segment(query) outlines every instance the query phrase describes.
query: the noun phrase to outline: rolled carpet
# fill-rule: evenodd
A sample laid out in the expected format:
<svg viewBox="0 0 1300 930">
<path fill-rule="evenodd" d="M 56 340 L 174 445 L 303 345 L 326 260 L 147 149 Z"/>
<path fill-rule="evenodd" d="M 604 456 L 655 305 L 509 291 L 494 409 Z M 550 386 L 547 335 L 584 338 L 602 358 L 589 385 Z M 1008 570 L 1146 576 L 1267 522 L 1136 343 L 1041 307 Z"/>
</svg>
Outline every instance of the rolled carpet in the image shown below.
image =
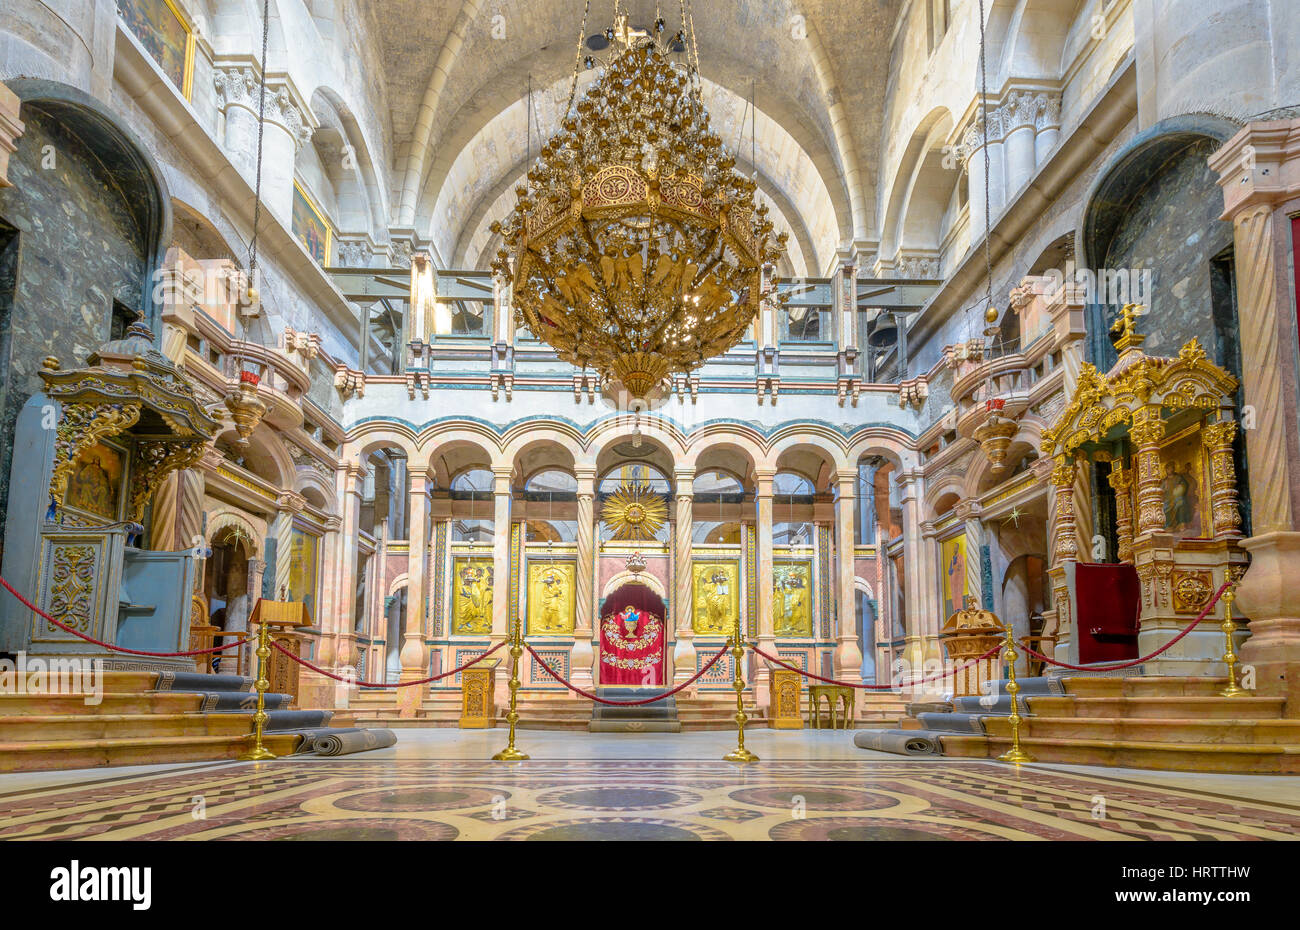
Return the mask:
<svg viewBox="0 0 1300 930">
<path fill-rule="evenodd" d="M 320 755 L 335 756 L 393 746 L 397 741 L 395 733 L 388 729 L 343 728 L 335 732 L 316 735 L 312 740 L 312 751 Z"/>
<path fill-rule="evenodd" d="M 920 731 L 898 730 L 860 730 L 854 734 L 854 744 L 860 748 L 907 755 L 942 755 L 942 748 L 937 734 Z"/>
</svg>

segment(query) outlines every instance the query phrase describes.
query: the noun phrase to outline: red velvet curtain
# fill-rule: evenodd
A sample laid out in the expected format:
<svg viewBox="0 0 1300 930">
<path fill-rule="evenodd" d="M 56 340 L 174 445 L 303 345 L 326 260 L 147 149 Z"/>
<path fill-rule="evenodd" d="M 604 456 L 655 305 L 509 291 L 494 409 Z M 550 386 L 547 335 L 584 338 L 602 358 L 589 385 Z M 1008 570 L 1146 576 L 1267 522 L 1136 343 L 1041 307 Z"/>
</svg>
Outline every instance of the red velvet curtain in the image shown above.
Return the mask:
<svg viewBox="0 0 1300 930">
<path fill-rule="evenodd" d="M 665 608 L 663 600 L 644 584 L 627 583 L 616 590 L 604 601 L 600 627 L 601 658 L 600 681 L 602 685 L 660 686 L 664 683 Z"/>
<path fill-rule="evenodd" d="M 1127 661 L 1138 657 L 1137 645 L 1138 621 L 1140 610 L 1140 582 L 1134 566 L 1127 563 L 1112 564 L 1076 563 L 1074 601 L 1076 608 L 1075 628 L 1078 638 L 1079 664 Z"/>
</svg>

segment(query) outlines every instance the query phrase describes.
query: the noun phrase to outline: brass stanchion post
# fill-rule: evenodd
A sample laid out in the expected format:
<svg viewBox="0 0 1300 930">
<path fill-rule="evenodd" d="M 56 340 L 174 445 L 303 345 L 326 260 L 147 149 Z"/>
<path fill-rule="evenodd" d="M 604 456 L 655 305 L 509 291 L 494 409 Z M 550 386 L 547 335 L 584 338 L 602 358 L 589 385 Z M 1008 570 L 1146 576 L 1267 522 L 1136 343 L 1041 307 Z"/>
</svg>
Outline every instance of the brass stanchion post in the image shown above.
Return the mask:
<svg viewBox="0 0 1300 930">
<path fill-rule="evenodd" d="M 516 761 L 529 760 L 529 756 L 516 748 L 515 743 L 516 725 L 519 718 L 517 711 L 517 693 L 521 684 L 519 674 L 521 657 L 523 653 L 520 617 L 516 611 L 513 627 L 510 652 L 512 659 L 511 677 L 509 681 L 510 699 L 510 707 L 506 718 L 509 725 L 508 746 L 494 755 L 492 759 L 496 761 Z"/>
<path fill-rule="evenodd" d="M 1017 698 L 1020 688 L 1017 681 L 1015 663 L 1017 658 L 1011 625 L 1008 621 L 1006 625 L 1006 640 L 1004 657 L 1008 664 L 1008 681 L 1007 688 L 1011 701 L 1011 712 L 1009 720 L 1012 734 L 1012 748 L 997 758 L 1001 761 L 1017 764 L 1034 761 L 1032 756 L 1022 749 L 1020 743 L 1020 717 Z"/>
<path fill-rule="evenodd" d="M 1225 636 L 1225 652 L 1223 660 L 1227 666 L 1228 674 L 1228 684 L 1219 694 L 1225 697 L 1239 696 L 1247 692 L 1241 688 L 1237 684 L 1236 666 L 1237 660 L 1233 638 L 1236 626 L 1232 616 L 1232 604 L 1235 596 L 1234 589 L 1230 586 L 1223 594 L 1225 606 L 1225 615 L 1221 628 Z"/>
<path fill-rule="evenodd" d="M 744 729 L 747 718 L 743 706 L 743 692 L 745 685 L 740 669 L 741 661 L 744 655 L 744 648 L 741 641 L 740 620 L 737 616 L 735 634 L 730 640 L 733 659 L 733 688 L 736 693 L 737 748 L 723 757 L 726 762 L 756 762 L 760 758 L 744 746 Z"/>
<path fill-rule="evenodd" d="M 249 752 L 239 756 L 239 760 L 250 761 L 269 760 L 277 757 L 263 745 L 264 728 L 268 718 L 265 708 L 265 693 L 269 687 L 268 672 L 268 662 L 270 653 L 269 638 L 269 625 L 264 621 L 259 621 L 258 646 L 255 653 L 258 658 L 258 674 L 255 683 L 257 694 L 257 708 L 253 718 L 254 724 L 254 748 Z"/>
</svg>

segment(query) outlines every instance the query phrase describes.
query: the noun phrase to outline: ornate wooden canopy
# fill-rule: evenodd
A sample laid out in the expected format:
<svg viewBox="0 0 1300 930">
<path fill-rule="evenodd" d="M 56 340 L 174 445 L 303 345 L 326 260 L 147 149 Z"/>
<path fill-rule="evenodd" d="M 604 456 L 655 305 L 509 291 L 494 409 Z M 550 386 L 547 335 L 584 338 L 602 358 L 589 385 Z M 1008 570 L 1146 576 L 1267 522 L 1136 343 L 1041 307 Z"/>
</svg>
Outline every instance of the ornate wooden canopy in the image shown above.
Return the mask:
<svg viewBox="0 0 1300 930">
<path fill-rule="evenodd" d="M 61 414 L 56 425 L 55 456 L 48 490 L 55 510 L 62 508 L 71 474 L 80 454 L 101 440 L 128 435 L 132 452 L 128 516 L 138 523 L 151 496 L 168 472 L 195 464 L 220 426 L 218 421 L 210 417 L 183 374 L 153 346 L 153 333 L 139 321 L 129 326 L 124 338 L 110 342 L 88 357 L 89 367 L 63 370 L 57 358 L 47 357 L 40 372 L 46 395 L 61 405 Z"/>
</svg>

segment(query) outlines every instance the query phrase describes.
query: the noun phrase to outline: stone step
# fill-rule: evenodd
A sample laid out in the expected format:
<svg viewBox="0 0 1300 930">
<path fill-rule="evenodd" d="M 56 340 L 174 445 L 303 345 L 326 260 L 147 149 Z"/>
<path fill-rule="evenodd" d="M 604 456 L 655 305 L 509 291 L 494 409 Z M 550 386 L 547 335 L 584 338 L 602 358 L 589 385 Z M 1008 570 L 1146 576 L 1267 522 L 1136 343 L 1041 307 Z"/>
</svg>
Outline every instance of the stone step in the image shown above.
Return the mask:
<svg viewBox="0 0 1300 930">
<path fill-rule="evenodd" d="M 143 691 L 139 692 L 106 692 L 97 697 L 89 693 L 49 694 L 0 694 L 0 717 L 87 714 L 122 714 L 199 712 L 201 697 L 195 694 Z M 87 703 L 96 699 L 99 703 Z"/>
<path fill-rule="evenodd" d="M 1066 677 L 1062 679 L 1067 694 L 1082 697 L 1128 696 L 1133 697 L 1217 696 L 1227 683 L 1226 677 L 1133 676 L 1124 678 L 1092 677 Z"/>
<path fill-rule="evenodd" d="M 1280 719 L 1286 702 L 1283 697 L 1240 696 L 1229 698 L 1218 696 L 1116 696 L 1088 697 L 1068 695 L 1064 696 L 1032 696 L 1027 701 L 1032 714 L 1049 717 L 1116 717 L 1152 719 L 1187 718 Z"/>
<path fill-rule="evenodd" d="M 1300 747 L 1265 744 L 1153 742 L 1149 741 L 1024 738 L 1020 746 L 1038 762 L 1182 771 L 1260 774 L 1300 774 Z M 1010 738 L 946 733 L 940 735 L 945 756 L 972 758 L 996 758 L 1010 749 Z"/>
<path fill-rule="evenodd" d="M 42 742 L 72 740 L 130 739 L 151 737 L 238 736 L 250 733 L 252 724 L 251 715 L 238 713 L 182 714 L 165 714 L 109 714 L 0 717 L 0 742 Z"/>
<path fill-rule="evenodd" d="M 1291 746 L 1300 749 L 1300 719 L 1274 719 L 1268 720 L 1168 718 L 1148 719 L 1116 717 L 1110 718 L 1088 717 L 1047 717 L 1034 715 L 1022 717 L 1021 734 L 1037 738 L 1111 741 L 1165 742 L 1192 744 L 1209 743 L 1277 745 Z M 983 722 L 985 732 L 992 737 L 1011 737 L 1011 728 L 1008 717 L 984 717 Z"/>
<path fill-rule="evenodd" d="M 0 742 L 0 773 L 61 770 L 113 766 L 232 760 L 246 752 L 252 744 L 250 735 L 178 736 Z M 267 734 L 263 744 L 277 756 L 292 754 L 301 739 L 296 733 Z"/>
</svg>

